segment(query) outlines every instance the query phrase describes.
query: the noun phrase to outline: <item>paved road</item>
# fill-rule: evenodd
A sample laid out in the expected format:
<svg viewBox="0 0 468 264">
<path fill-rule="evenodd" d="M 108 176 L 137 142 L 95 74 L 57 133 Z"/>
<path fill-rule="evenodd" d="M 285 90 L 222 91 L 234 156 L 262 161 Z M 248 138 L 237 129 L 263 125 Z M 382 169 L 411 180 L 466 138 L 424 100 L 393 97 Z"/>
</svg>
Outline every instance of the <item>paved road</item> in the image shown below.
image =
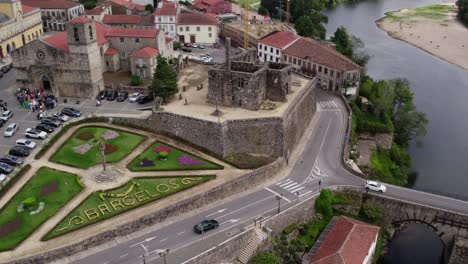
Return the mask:
<svg viewBox="0 0 468 264">
<path fill-rule="evenodd" d="M 130 241 L 121 243 L 116 246 L 100 252 L 75 262 L 80 264 L 91 263 L 111 264 L 124 263 L 143 263 L 142 254 L 147 251 L 146 263 L 164 263 L 158 252 L 164 249 L 170 249 L 170 253 L 166 257 L 167 263 L 187 263 L 195 256 L 219 244 L 242 231 L 246 227 L 253 224 L 253 219 L 260 216 L 266 217 L 276 214 L 278 206 L 276 196 L 282 194 L 284 198 L 280 201 L 281 211 L 318 193 L 318 180 L 322 179 L 322 187 L 326 187 L 338 185 L 348 185 L 363 186 L 363 180 L 345 170 L 339 162 L 341 150 L 341 144 L 344 139 L 347 119 L 345 108 L 340 99 L 321 91 L 318 97 L 318 103 L 320 114 L 316 131 L 308 140 L 306 147 L 289 175 L 278 182 L 249 194 L 241 195 L 237 199 L 231 200 L 215 208 L 206 211 L 202 209 L 197 215 L 182 219 Z M 386 195 L 403 200 L 468 214 L 468 203 L 462 201 L 409 189 L 388 185 Z M 204 219 L 217 219 L 221 223 L 219 228 L 202 235 L 195 234 L 192 230 L 193 225 Z"/>
</svg>

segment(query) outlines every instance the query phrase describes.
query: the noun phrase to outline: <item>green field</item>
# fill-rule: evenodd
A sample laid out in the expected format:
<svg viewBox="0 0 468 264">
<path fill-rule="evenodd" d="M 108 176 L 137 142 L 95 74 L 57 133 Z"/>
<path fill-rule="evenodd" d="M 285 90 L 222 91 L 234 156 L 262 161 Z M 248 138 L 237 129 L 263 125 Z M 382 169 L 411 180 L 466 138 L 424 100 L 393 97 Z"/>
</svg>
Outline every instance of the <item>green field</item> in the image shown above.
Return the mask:
<svg viewBox="0 0 468 264">
<path fill-rule="evenodd" d="M 76 167 L 86 169 L 94 165 L 99 164 L 102 160 L 99 147 L 99 141 L 117 147 L 116 151 L 106 155 L 106 162 L 111 163 L 118 162 L 135 149 L 145 138 L 144 136 L 119 130 L 113 128 L 90 126 L 82 127 L 75 132 L 59 149 L 51 158 L 51 161 Z M 82 154 L 76 152 L 72 149 L 84 144 L 88 144 L 92 146 L 86 153 Z M 112 139 L 104 140 L 101 136 L 107 131 L 113 131 L 118 133 L 118 137 Z M 78 138 L 83 133 L 93 134 L 93 138 L 86 140 Z"/>
<path fill-rule="evenodd" d="M 48 240 L 112 217 L 146 204 L 160 199 L 215 178 L 215 176 L 210 175 L 208 176 L 183 176 L 134 178 L 122 186 L 111 190 L 95 192 L 91 194 L 77 207 L 46 235 L 41 240 Z"/>
<path fill-rule="evenodd" d="M 223 166 L 216 164 L 189 153 L 183 151 L 170 145 L 157 141 L 156 141 L 142 153 L 129 163 L 128 166 L 129 170 L 134 171 L 158 171 L 181 170 L 192 170 L 215 169 L 222 169 Z M 168 156 L 166 160 L 160 160 L 158 149 L 167 149 Z"/>
<path fill-rule="evenodd" d="M 409 22 L 415 21 L 415 19 L 422 18 L 441 21 L 447 19 L 448 13 L 452 11 L 455 12 L 457 8 L 449 5 L 439 4 L 430 5 L 409 9 L 401 9 L 397 11 L 385 12 L 386 19 L 391 19 L 392 21 Z M 405 12 L 402 11 L 405 10 Z"/>
<path fill-rule="evenodd" d="M 12 250 L 16 247 L 42 224 L 82 190 L 82 186 L 79 182 L 77 175 L 51 169 L 46 167 L 41 167 L 36 173 L 12 198 L 0 211 L 0 251 Z M 20 205 L 28 198 L 36 199 L 36 203 L 29 208 Z M 30 212 L 39 211 L 31 216 Z M 41 206 L 43 202 L 43 210 L 38 210 Z"/>
</svg>

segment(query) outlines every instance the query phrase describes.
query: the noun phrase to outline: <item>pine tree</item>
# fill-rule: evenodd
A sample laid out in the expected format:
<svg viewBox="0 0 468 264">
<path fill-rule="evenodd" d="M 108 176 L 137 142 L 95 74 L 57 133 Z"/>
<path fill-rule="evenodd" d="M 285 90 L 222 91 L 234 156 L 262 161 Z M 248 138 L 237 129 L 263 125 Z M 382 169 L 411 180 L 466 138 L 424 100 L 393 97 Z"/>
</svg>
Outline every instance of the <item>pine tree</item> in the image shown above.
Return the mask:
<svg viewBox="0 0 468 264">
<path fill-rule="evenodd" d="M 166 59 L 158 54 L 157 61 L 157 67 L 155 72 L 153 76 L 153 79 L 149 87 L 150 92 L 157 96 L 162 97 L 165 103 L 168 99 L 173 96 L 178 92 L 177 85 L 177 74 L 170 64 L 169 65 Z"/>
</svg>

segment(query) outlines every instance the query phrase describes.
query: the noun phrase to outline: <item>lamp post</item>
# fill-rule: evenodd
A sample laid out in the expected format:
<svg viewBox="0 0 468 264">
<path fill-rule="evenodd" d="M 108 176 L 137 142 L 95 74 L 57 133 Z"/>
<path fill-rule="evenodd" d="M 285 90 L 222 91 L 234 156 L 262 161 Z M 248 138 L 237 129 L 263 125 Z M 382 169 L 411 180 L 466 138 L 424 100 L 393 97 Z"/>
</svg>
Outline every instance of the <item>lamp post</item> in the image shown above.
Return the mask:
<svg viewBox="0 0 468 264">
<path fill-rule="evenodd" d="M 103 171 L 106 171 L 106 167 L 105 152 L 105 147 L 106 149 L 105 143 L 101 142 L 99 142 L 99 145 L 102 159 Z"/>
<path fill-rule="evenodd" d="M 160 257 L 163 257 L 164 263 L 165 264 L 166 264 L 166 255 L 169 254 L 170 250 L 168 248 L 164 250 L 159 252 Z"/>
<path fill-rule="evenodd" d="M 276 198 L 276 199 L 278 202 L 277 214 L 281 213 L 280 212 L 280 209 L 281 201 L 283 198 L 283 194 L 279 194 L 281 195 L 277 195 Z"/>
</svg>

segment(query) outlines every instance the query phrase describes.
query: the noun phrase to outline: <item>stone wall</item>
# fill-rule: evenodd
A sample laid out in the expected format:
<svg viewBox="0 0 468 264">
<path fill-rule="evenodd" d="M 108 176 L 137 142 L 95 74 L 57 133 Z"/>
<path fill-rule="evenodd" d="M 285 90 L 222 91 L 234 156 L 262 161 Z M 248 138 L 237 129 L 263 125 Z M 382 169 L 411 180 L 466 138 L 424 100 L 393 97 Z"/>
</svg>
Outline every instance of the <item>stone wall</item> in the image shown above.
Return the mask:
<svg viewBox="0 0 468 264">
<path fill-rule="evenodd" d="M 468 263 L 468 237 L 456 236 L 454 240 L 451 254 L 449 259 L 448 264 L 459 264 Z"/>
<path fill-rule="evenodd" d="M 376 145 L 388 150 L 391 148 L 393 140 L 393 134 L 391 133 L 378 133 L 374 135 L 372 135 L 368 133 L 362 133 L 358 135 L 358 139 L 361 140 L 367 140 L 374 141 Z"/>
</svg>

